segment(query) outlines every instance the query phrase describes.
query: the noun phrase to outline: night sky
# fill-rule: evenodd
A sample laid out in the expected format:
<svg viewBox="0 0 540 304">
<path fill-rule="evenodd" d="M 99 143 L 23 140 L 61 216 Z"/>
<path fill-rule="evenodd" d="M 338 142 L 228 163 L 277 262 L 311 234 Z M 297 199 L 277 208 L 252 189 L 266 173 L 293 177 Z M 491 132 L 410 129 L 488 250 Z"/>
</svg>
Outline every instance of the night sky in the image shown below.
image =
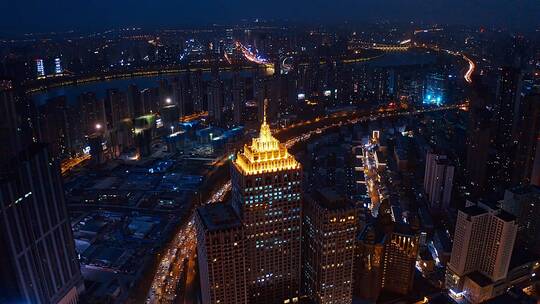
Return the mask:
<svg viewBox="0 0 540 304">
<path fill-rule="evenodd" d="M 166 27 L 236 22 L 242 19 L 269 18 L 307 23 L 332 23 L 344 21 L 363 23 L 383 20 L 396 21 L 437 22 L 454 24 L 491 25 L 522 29 L 532 29 L 540 25 L 540 0 L 351 0 L 266 0 L 142 0 L 0 0 L 0 32 L 38 32 L 56 30 L 98 30 L 113 27 L 125 26 Z"/>
</svg>

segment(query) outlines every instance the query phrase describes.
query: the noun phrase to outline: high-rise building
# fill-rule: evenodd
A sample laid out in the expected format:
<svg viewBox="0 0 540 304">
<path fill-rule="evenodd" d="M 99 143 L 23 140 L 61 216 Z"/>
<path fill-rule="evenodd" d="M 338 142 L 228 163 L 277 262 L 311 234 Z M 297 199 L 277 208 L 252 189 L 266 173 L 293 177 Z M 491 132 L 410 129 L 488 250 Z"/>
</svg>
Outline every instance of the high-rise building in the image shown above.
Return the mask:
<svg viewBox="0 0 540 304">
<path fill-rule="evenodd" d="M 450 203 L 452 191 L 454 172 L 454 166 L 451 165 L 446 155 L 440 155 L 430 152 L 428 152 L 426 156 L 426 163 L 424 181 L 424 188 L 427 195 L 430 206 L 433 209 L 442 211 L 447 209 Z"/>
<path fill-rule="evenodd" d="M 78 262 L 68 215 L 64 199 L 64 194 L 58 164 L 51 158 L 45 145 L 41 144 L 34 144 L 24 149 L 1 170 L 2 174 L 0 181 L 0 303 L 77 303 L 78 295 L 83 289 L 83 282 Z"/>
<path fill-rule="evenodd" d="M 208 115 L 210 120 L 214 123 L 218 125 L 223 124 L 223 87 L 221 82 L 218 78 L 214 78 L 209 84 L 207 89 L 208 109 Z"/>
<path fill-rule="evenodd" d="M 492 115 L 485 107 L 486 96 L 482 96 L 485 92 L 484 88 L 478 88 L 477 92 L 471 100 L 471 106 L 466 146 L 467 146 L 466 172 L 468 187 L 473 197 L 478 197 L 485 193 L 487 188 L 487 165 L 488 163 L 491 133 L 491 123 Z"/>
<path fill-rule="evenodd" d="M 108 89 L 104 100 L 104 104 L 106 121 L 108 129 L 113 129 L 119 126 L 121 120 L 129 117 L 129 108 L 126 94 L 116 89 Z"/>
<path fill-rule="evenodd" d="M 467 207 L 458 212 L 451 257 L 450 261 L 447 266 L 446 281 L 446 286 L 450 291 L 450 295 L 464 295 L 471 303 L 479 303 L 498 295 L 501 291 L 496 288 L 497 283 L 505 279 L 507 275 L 516 236 L 518 225 L 515 217 L 504 210 L 490 208 L 484 204 L 473 205 L 469 203 Z"/>
<path fill-rule="evenodd" d="M 64 194 L 57 162 L 51 158 L 45 144 L 32 144 L 32 132 L 26 132 L 27 114 L 28 109 L 14 91 L 10 81 L 2 80 L 0 84 L 0 106 L 4 115 L 0 127 L 0 135 L 8 149 L 0 149 L 0 303 L 76 303 L 78 294 L 82 289 L 82 279 L 74 247 L 73 238 L 64 200 Z"/>
<path fill-rule="evenodd" d="M 63 69 L 62 67 L 61 60 L 60 58 L 56 58 L 54 59 L 55 69 L 55 74 L 57 74 L 58 75 L 63 73 Z"/>
<path fill-rule="evenodd" d="M 189 85 L 189 79 L 187 74 L 183 74 L 174 79 L 172 83 L 172 98 L 173 102 L 177 105 L 180 117 L 185 116 L 188 112 L 188 104 L 190 100 L 191 96 Z"/>
<path fill-rule="evenodd" d="M 447 97 L 447 76 L 441 73 L 434 72 L 427 74 L 426 81 L 423 104 L 429 104 L 442 105 L 446 101 Z"/>
<path fill-rule="evenodd" d="M 310 195 L 306 195 L 303 208 L 303 262 L 302 269 L 303 281 L 302 285 L 303 293 L 316 303 L 352 303 L 354 252 L 357 223 L 357 211 L 352 201 L 340 196 L 335 192 L 327 188 L 316 191 Z"/>
<path fill-rule="evenodd" d="M 244 117 L 245 101 L 245 82 L 241 77 L 238 71 L 233 74 L 232 85 L 232 97 L 233 113 L 233 117 L 234 123 L 238 125 L 243 123 Z"/>
<path fill-rule="evenodd" d="M 193 108 L 193 112 L 200 112 L 204 111 L 203 87 L 202 78 L 202 70 L 198 70 L 190 73 L 190 77 L 191 91 L 192 96 L 191 99 L 193 104 L 192 106 Z"/>
<path fill-rule="evenodd" d="M 289 152 L 285 146 L 272 136 L 270 128 L 264 114 L 259 137 L 253 139 L 251 145 L 245 145 L 243 151 L 239 153 L 233 163 L 231 172 L 232 186 L 232 204 L 239 215 L 244 226 L 246 262 L 247 290 L 250 303 L 293 303 L 298 301 L 300 294 L 300 281 L 301 217 L 302 171 L 301 166 Z"/>
<path fill-rule="evenodd" d="M 518 139 L 519 123 L 519 117 L 521 110 L 521 94 L 522 78 L 523 76 L 521 70 L 511 67 L 505 67 L 501 68 L 498 80 L 494 107 L 496 122 L 495 144 L 500 148 L 506 148 Z"/>
<path fill-rule="evenodd" d="M 145 114 L 144 108 L 142 103 L 141 94 L 140 90 L 138 89 L 137 85 L 133 84 L 130 84 L 127 89 L 127 102 L 129 115 L 127 116 L 133 118 L 141 116 Z"/>
<path fill-rule="evenodd" d="M 420 246 L 420 239 L 417 225 L 394 222 L 390 204 L 386 200 L 381 203 L 376 223 L 365 227 L 356 240 L 354 276 L 354 293 L 356 297 L 367 300 L 376 301 L 382 291 L 405 295 L 410 293 L 414 282 L 415 266 Z"/>
<path fill-rule="evenodd" d="M 76 303 L 79 292 L 83 290 L 82 279 L 76 254 L 68 215 L 64 199 L 64 192 L 57 159 L 52 158 L 47 145 L 34 143 L 33 134 L 28 115 L 29 105 L 14 92 L 11 82 L 2 79 L 0 83 L 0 105 L 3 117 L 0 127 L 0 134 L 5 141 L 1 142 L 10 149 L 0 149 L 0 303 Z"/>
<path fill-rule="evenodd" d="M 517 218 L 518 228 L 517 240 L 520 246 L 532 249 L 537 252 L 540 252 L 540 220 L 537 215 L 540 214 L 540 188 L 532 185 L 527 185 L 525 186 L 519 186 L 506 190 L 501 206 L 502 209 L 513 215 Z"/>
<path fill-rule="evenodd" d="M 17 98 L 11 80 L 4 80 L 0 79 L 0 113 L 2 113 L 2 118 L 0 121 L 0 141 L 3 145 L 0 145 L 0 159 L 11 158 L 15 152 L 19 150 L 22 145 L 23 136 L 21 125 L 23 119 L 17 115 Z"/>
<path fill-rule="evenodd" d="M 520 115 L 519 116 L 519 127 L 516 135 L 519 139 L 516 147 L 513 165 L 512 166 L 512 184 L 527 184 L 531 182 L 531 178 L 533 174 L 533 169 L 540 137 L 540 91 L 537 90 L 524 97 Z"/>
<path fill-rule="evenodd" d="M 88 135 L 101 130 L 97 130 L 105 126 L 106 119 L 105 116 L 105 107 L 103 99 L 97 99 L 95 93 L 91 92 L 87 92 L 78 96 L 78 102 L 80 110 L 80 126 L 83 134 Z"/>
<path fill-rule="evenodd" d="M 197 232 L 197 246 L 200 275 L 202 300 L 202 304 L 217 303 L 248 303 L 246 288 L 246 280 L 244 244 L 244 230 L 240 219 L 231 206 L 220 203 L 203 206 L 197 210 L 196 222 Z"/>
<path fill-rule="evenodd" d="M 44 104 L 39 107 L 38 124 L 38 132 L 40 142 L 44 142 L 50 144 L 50 152 L 53 157 L 56 157 L 69 155 L 73 146 L 73 139 L 70 137 L 72 128 L 70 124 L 70 120 L 68 114 L 68 107 L 66 95 L 62 95 L 50 99 Z"/>
<path fill-rule="evenodd" d="M 45 72 L 43 59 L 36 59 L 36 68 L 37 78 L 40 78 L 45 76 Z"/>
<path fill-rule="evenodd" d="M 381 291 L 382 268 L 384 264 L 384 243 L 382 239 L 382 235 L 376 231 L 376 226 L 368 225 L 358 234 L 355 251 L 354 281 L 354 296 L 361 299 L 373 301 L 377 300 Z"/>
</svg>

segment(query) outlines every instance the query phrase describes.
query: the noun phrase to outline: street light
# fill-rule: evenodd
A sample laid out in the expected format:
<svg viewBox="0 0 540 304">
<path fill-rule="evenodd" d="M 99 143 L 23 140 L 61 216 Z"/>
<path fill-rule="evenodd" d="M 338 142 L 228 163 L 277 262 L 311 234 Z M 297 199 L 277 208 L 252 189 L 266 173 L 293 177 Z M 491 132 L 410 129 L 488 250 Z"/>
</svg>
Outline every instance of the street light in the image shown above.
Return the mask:
<svg viewBox="0 0 540 304">
<path fill-rule="evenodd" d="M 170 97 L 168 98 L 166 98 L 166 102 L 167 104 L 171 104 L 172 100 Z"/>
<path fill-rule="evenodd" d="M 100 130 L 102 127 L 103 126 L 99 123 L 98 122 L 95 126 L 96 131 L 97 130 Z"/>
</svg>

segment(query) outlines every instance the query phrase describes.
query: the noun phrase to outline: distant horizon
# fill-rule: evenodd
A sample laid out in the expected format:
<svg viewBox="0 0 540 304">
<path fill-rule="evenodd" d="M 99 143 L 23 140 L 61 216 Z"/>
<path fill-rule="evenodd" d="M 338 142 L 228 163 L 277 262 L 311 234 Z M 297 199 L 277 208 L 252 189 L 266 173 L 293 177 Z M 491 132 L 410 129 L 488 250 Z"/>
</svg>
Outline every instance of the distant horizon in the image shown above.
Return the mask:
<svg viewBox="0 0 540 304">
<path fill-rule="evenodd" d="M 196 30 L 202 28 L 223 27 L 223 28 L 239 26 L 253 26 L 256 24 L 255 19 L 251 20 L 244 20 L 235 22 L 188 24 L 166 25 L 144 25 L 129 24 L 114 26 L 108 26 L 100 28 L 76 28 L 51 30 L 21 31 L 6 31 L 0 28 L 0 38 L 3 36 L 15 39 L 34 35 L 37 36 L 47 36 L 75 34 L 83 34 L 87 35 L 111 31 L 127 30 L 131 28 L 137 31 L 146 31 L 151 32 L 155 31 Z M 349 27 L 374 26 L 383 25 L 404 26 L 409 25 L 413 28 L 415 24 L 420 28 L 424 27 L 428 28 L 443 27 L 454 27 L 470 29 L 500 30 L 511 32 L 525 33 L 540 32 L 540 25 L 532 28 L 514 28 L 502 26 L 482 24 L 478 25 L 472 24 L 448 23 L 408 22 L 386 20 L 377 22 L 373 21 L 355 22 L 346 21 L 323 24 L 315 22 L 296 22 L 288 20 L 262 20 L 260 24 L 267 24 L 270 26 L 280 26 L 297 27 L 300 29 L 314 29 L 318 27 L 329 30 L 342 29 Z"/>
<path fill-rule="evenodd" d="M 0 5 L 0 9 L 7 14 L 0 21 L 0 34 L 15 34 L 65 32 L 72 30 L 79 32 L 94 32 L 110 28 L 137 27 L 157 29 L 164 28 L 208 26 L 215 24 L 238 24 L 245 20 L 265 19 L 304 25 L 315 24 L 331 25 L 347 23 L 356 24 L 377 23 L 383 20 L 393 23 L 442 24 L 460 26 L 483 26 L 487 28 L 504 28 L 512 30 L 526 31 L 537 30 L 540 25 L 540 3 L 536 0 L 455 0 L 436 0 L 432 1 L 420 0 L 394 0 L 378 1 L 346 0 L 331 1 L 315 0 L 299 0 L 293 1 L 271 0 L 267 3 L 242 0 L 215 0 L 183 1 L 163 0 L 157 1 L 141 0 L 136 3 L 124 0 L 108 2 L 98 0 L 82 3 L 75 3 L 65 0 L 50 2 L 22 0 L 20 1 L 3 1 Z"/>
</svg>

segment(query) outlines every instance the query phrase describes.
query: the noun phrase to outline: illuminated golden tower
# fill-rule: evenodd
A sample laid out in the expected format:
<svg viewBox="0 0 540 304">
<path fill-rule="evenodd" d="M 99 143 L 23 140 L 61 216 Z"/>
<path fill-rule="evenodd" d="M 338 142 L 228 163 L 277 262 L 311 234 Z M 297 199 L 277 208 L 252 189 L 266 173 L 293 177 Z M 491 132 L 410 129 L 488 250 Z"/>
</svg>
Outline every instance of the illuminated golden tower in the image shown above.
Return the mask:
<svg viewBox="0 0 540 304">
<path fill-rule="evenodd" d="M 245 145 L 243 153 L 238 153 L 236 160 L 234 161 L 234 165 L 245 175 L 250 175 L 294 169 L 300 169 L 300 165 L 293 156 L 289 154 L 285 145 L 279 142 L 276 138 L 272 136 L 270 127 L 267 123 L 266 118 L 266 112 L 267 104 L 265 101 L 264 110 L 263 122 L 261 126 L 260 133 L 258 138 L 253 138 L 251 145 Z"/>
<path fill-rule="evenodd" d="M 302 175 L 301 166 L 287 150 L 285 146 L 272 136 L 270 127 L 266 120 L 266 102 L 265 104 L 263 122 L 261 126 L 259 137 L 253 139 L 251 145 L 245 145 L 244 150 L 238 154 L 231 167 L 232 193 L 232 205 L 240 217 L 244 227 L 246 262 L 246 274 L 248 297 L 250 303 L 293 303 L 298 302 L 300 282 L 301 214 Z"/>
</svg>

